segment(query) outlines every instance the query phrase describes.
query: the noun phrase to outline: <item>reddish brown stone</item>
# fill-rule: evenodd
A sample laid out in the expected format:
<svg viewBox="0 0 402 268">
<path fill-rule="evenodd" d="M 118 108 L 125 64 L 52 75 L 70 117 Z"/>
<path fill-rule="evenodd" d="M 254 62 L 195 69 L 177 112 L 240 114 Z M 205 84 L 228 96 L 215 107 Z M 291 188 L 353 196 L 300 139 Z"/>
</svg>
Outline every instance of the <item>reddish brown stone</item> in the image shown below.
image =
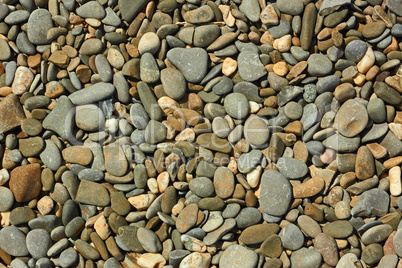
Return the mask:
<svg viewBox="0 0 402 268">
<path fill-rule="evenodd" d="M 85 65 L 79 65 L 76 69 L 76 74 L 78 78 L 82 83 L 86 83 L 90 80 L 91 76 L 92 73 L 90 68 Z"/>
<path fill-rule="evenodd" d="M 294 198 L 304 198 L 313 196 L 317 194 L 323 189 L 325 184 L 324 180 L 320 177 L 314 177 L 300 184 L 293 187 L 293 192 Z"/>
<path fill-rule="evenodd" d="M 325 263 L 332 266 L 336 266 L 337 263 L 339 259 L 338 254 L 337 245 L 334 239 L 334 238 L 329 235 L 324 233 L 320 233 L 315 237 L 314 242 L 314 246 L 316 250 L 320 252 L 323 257 Z"/>
<path fill-rule="evenodd" d="M 374 158 L 369 148 L 365 146 L 361 146 L 358 150 L 356 158 L 356 162 L 355 167 L 356 177 L 361 180 L 364 180 L 372 177 L 375 173 L 375 165 Z"/>
<path fill-rule="evenodd" d="M 70 60 L 65 52 L 61 50 L 55 50 L 51 55 L 49 59 L 49 61 L 62 68 L 67 68 Z"/>
<path fill-rule="evenodd" d="M 21 122 L 25 119 L 25 115 L 21 106 L 19 100 L 17 96 L 13 94 L 10 94 L 1 101 L 0 102 L 0 133 L 3 133 L 13 129 L 21 125 Z"/>
<path fill-rule="evenodd" d="M 5 70 L 5 69 L 3 65 L 2 61 L 0 61 L 0 75 L 4 74 Z"/>
<path fill-rule="evenodd" d="M 31 200 L 37 197 L 40 193 L 42 187 L 41 182 L 41 169 L 39 164 L 31 164 L 27 165 L 21 166 L 14 168 L 10 174 L 10 179 L 9 183 L 10 189 L 13 193 L 16 201 L 19 202 L 26 202 Z"/>
<path fill-rule="evenodd" d="M 35 55 L 29 56 L 27 60 L 28 66 L 32 68 L 39 66 L 40 63 L 42 59 L 41 54 L 37 54 Z"/>
<path fill-rule="evenodd" d="M 305 207 L 305 212 L 304 210 L 305 215 L 309 216 L 315 220 L 315 221 L 319 222 L 323 222 L 324 218 L 324 214 L 322 210 L 316 206 L 310 203 L 307 203 Z"/>
<path fill-rule="evenodd" d="M 176 227 L 179 232 L 184 233 L 191 229 L 196 223 L 198 218 L 198 206 L 195 204 L 190 204 L 182 210 L 178 217 L 176 221 Z"/>
<path fill-rule="evenodd" d="M 389 236 L 387 240 L 385 242 L 383 247 L 384 253 L 384 255 L 393 254 L 397 254 L 394 248 L 393 243 L 393 237 L 395 236 L 396 232 L 397 231 L 393 231 Z"/>
<path fill-rule="evenodd" d="M 384 71 L 382 72 L 376 76 L 376 81 L 379 82 L 384 82 L 384 81 L 390 74 L 390 72 L 386 71 Z"/>
<path fill-rule="evenodd" d="M 62 151 L 62 153 L 63 159 L 67 162 L 83 165 L 87 165 L 92 162 L 93 158 L 93 155 L 91 150 L 86 147 L 82 146 L 71 146 L 66 148 Z"/>
<path fill-rule="evenodd" d="M 64 93 L 64 89 L 63 85 L 59 82 L 55 81 L 52 81 L 46 84 L 46 89 L 45 96 L 49 97 L 50 98 L 56 98 L 60 96 Z"/>
</svg>

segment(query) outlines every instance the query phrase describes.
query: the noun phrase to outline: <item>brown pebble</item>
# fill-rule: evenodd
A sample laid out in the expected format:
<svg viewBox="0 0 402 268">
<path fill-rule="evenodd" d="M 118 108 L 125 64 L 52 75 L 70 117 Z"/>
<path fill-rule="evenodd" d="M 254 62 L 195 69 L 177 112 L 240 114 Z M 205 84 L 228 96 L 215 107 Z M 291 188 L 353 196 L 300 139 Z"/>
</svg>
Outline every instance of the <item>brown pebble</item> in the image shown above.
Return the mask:
<svg viewBox="0 0 402 268">
<path fill-rule="evenodd" d="M 10 174 L 10 179 L 9 183 L 10 189 L 13 193 L 16 201 L 19 202 L 26 202 L 38 197 L 39 194 L 42 188 L 41 181 L 41 169 L 39 164 L 28 164 L 30 165 L 19 166 L 12 170 Z"/>
</svg>

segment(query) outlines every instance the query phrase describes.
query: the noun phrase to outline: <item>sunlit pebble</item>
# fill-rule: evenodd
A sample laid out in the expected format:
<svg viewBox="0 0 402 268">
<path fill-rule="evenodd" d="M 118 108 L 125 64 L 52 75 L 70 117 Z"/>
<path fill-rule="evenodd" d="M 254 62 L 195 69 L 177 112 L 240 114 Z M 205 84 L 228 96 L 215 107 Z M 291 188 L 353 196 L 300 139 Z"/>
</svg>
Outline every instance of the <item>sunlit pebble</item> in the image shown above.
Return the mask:
<svg viewBox="0 0 402 268">
<path fill-rule="evenodd" d="M 336 155 L 335 151 L 334 151 L 330 149 L 326 149 L 324 153 L 322 155 L 321 153 L 320 159 L 324 164 L 328 164 L 332 162 L 334 159 L 335 161 Z"/>
</svg>

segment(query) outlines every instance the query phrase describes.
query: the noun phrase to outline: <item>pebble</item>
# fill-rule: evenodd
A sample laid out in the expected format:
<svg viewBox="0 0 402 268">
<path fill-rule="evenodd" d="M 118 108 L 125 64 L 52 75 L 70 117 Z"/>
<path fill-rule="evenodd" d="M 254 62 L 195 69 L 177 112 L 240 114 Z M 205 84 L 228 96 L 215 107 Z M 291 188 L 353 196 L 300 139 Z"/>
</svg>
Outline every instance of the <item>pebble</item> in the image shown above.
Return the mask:
<svg viewBox="0 0 402 268">
<path fill-rule="evenodd" d="M 346 59 L 350 60 L 356 63 L 360 61 L 364 56 L 366 52 L 368 47 L 366 42 L 359 40 L 352 40 L 345 48 L 345 55 Z"/>
<path fill-rule="evenodd" d="M 214 180 L 213 182 L 215 191 L 218 197 L 219 197 L 223 199 L 231 197 L 234 191 L 235 187 L 235 181 L 234 176 L 231 170 L 225 167 L 218 167 L 215 172 L 214 175 Z"/>
<path fill-rule="evenodd" d="M 263 173 L 261 180 L 261 184 L 260 205 L 264 213 L 274 216 L 278 217 L 284 215 L 288 209 L 291 201 L 292 195 L 292 190 L 291 186 L 286 177 L 285 177 L 280 173 L 274 170 L 268 170 Z"/>
<path fill-rule="evenodd" d="M 301 60 L 306 60 L 310 53 L 306 53 L 309 49 L 312 43 L 314 33 L 313 28 L 316 22 L 317 18 L 317 12 L 316 8 L 314 4 L 308 4 L 304 9 L 302 20 L 302 23 L 300 35 L 300 42 L 302 50 L 301 54 L 299 49 L 299 53 L 305 58 Z"/>
<path fill-rule="evenodd" d="M 7 42 L 3 39 L 0 42 L 0 48 L 2 52 L 0 56 L 0 60 L 8 60 L 11 56 L 11 51 L 9 46 Z"/>
<path fill-rule="evenodd" d="M 47 44 L 52 40 L 49 40 L 47 35 L 49 30 L 53 27 L 52 17 L 49 11 L 45 9 L 38 9 L 33 11 L 30 15 L 28 20 L 27 35 L 30 42 L 35 45 L 42 45 Z"/>
<path fill-rule="evenodd" d="M 105 99 L 109 97 L 115 92 L 115 88 L 112 84 L 101 82 L 100 82 L 81 90 L 77 91 L 70 95 L 69 96 L 70 101 L 75 105 L 82 105 L 94 103 Z"/>
<path fill-rule="evenodd" d="M 369 265 L 371 265 L 375 264 L 379 262 L 383 256 L 383 249 L 381 245 L 379 244 L 371 244 L 369 245 L 363 249 L 362 255 L 361 257 L 363 261 Z"/>
<path fill-rule="evenodd" d="M 44 150 L 40 153 L 40 158 L 45 165 L 52 170 L 55 171 L 61 166 L 62 162 L 62 158 L 59 150 L 55 143 L 50 140 L 46 140 L 45 142 L 45 146 Z"/>
<path fill-rule="evenodd" d="M 260 58 L 258 54 L 252 51 L 248 50 L 241 51 L 238 57 L 238 67 L 239 73 L 242 79 L 249 82 L 252 82 L 257 80 L 266 74 L 267 72 L 263 64 L 261 63 Z"/>
<path fill-rule="evenodd" d="M 237 227 L 243 229 L 256 224 L 260 222 L 262 218 L 262 216 L 260 212 L 257 209 L 253 208 L 246 208 L 242 209 L 235 219 L 236 219 L 236 221 Z"/>
<path fill-rule="evenodd" d="M 212 9 L 208 5 L 204 5 L 204 6 L 198 8 L 194 10 L 186 12 L 183 16 L 184 20 L 189 23 L 205 23 L 210 21 L 213 20 L 214 16 L 214 13 Z"/>
<path fill-rule="evenodd" d="M 209 267 L 211 261 L 211 257 L 209 254 L 194 252 L 184 258 L 181 262 L 179 267 L 182 268 L 189 268 L 194 266 L 195 267 L 204 268 Z"/>
<path fill-rule="evenodd" d="M 353 230 L 353 226 L 347 221 L 343 220 L 339 220 L 337 221 L 331 222 L 326 224 L 323 228 L 323 232 L 337 239 L 338 238 L 345 238 L 352 234 Z"/>
<path fill-rule="evenodd" d="M 21 95 L 28 90 L 34 78 L 34 76 L 32 72 L 26 67 L 21 66 L 16 69 L 13 82 L 12 85 L 12 92 L 17 95 Z"/>
<path fill-rule="evenodd" d="M 332 67 L 332 62 L 325 56 L 324 55 L 315 53 L 316 54 L 311 54 L 307 60 L 308 66 L 308 73 L 313 76 L 317 76 L 320 77 L 329 75 L 331 73 L 333 66 Z"/>
<path fill-rule="evenodd" d="M 247 119 L 244 126 L 244 135 L 247 140 L 252 144 L 256 146 L 262 146 L 266 144 L 269 138 L 270 134 L 269 129 L 267 125 L 260 117 L 256 116 L 252 116 Z"/>
<path fill-rule="evenodd" d="M 87 56 L 93 55 L 98 53 L 102 50 L 103 46 L 102 42 L 98 39 L 88 39 L 84 41 L 80 48 L 79 53 L 85 55 L 89 55 Z"/>
<path fill-rule="evenodd" d="M 355 205 L 351 211 L 353 216 L 383 216 L 387 213 L 389 204 L 389 196 L 381 189 L 376 188 L 364 192 L 360 197 Z"/>
<path fill-rule="evenodd" d="M 254 0 L 246 0 L 242 2 L 242 3 L 239 7 L 239 9 L 250 21 L 255 22 L 259 21 L 259 15 L 261 11 L 258 1 Z"/>
<path fill-rule="evenodd" d="M 314 248 L 322 255 L 323 261 L 329 265 L 334 266 L 336 266 L 339 260 L 338 253 L 337 245 L 335 239 L 331 236 L 327 234 L 323 233 L 319 233 L 315 238 L 314 243 Z"/>
<path fill-rule="evenodd" d="M 281 173 L 283 175 L 287 178 L 292 179 L 297 179 L 303 177 L 307 174 L 308 170 L 306 165 L 301 161 L 297 159 L 286 157 L 281 157 L 277 162 L 277 167 Z"/>
<path fill-rule="evenodd" d="M 7 226 L 1 229 L 0 232 L 0 243 L 2 250 L 6 253 L 11 255 L 12 256 L 19 257 L 26 256 L 29 254 L 28 250 L 26 246 L 26 235 L 16 227 L 14 226 Z"/>
<path fill-rule="evenodd" d="M 366 126 L 368 122 L 368 116 L 366 108 L 362 104 L 357 101 L 353 100 L 348 100 L 342 106 L 339 111 L 337 115 L 339 132 L 346 137 L 351 137 L 355 136 L 361 132 Z"/>
<path fill-rule="evenodd" d="M 79 257 L 76 251 L 72 248 L 68 248 L 61 252 L 60 257 L 60 263 L 62 267 L 70 267 L 72 266 L 78 261 Z"/>
<path fill-rule="evenodd" d="M 153 83 L 159 80 L 160 78 L 160 73 L 156 62 L 153 56 L 150 53 L 146 53 L 142 55 L 140 65 L 140 76 L 141 80 L 147 83 Z"/>
<path fill-rule="evenodd" d="M 190 181 L 189 186 L 190 190 L 195 194 L 200 197 L 208 197 L 213 195 L 214 193 L 214 187 L 213 183 L 209 178 L 205 177 L 198 177 Z"/>
<path fill-rule="evenodd" d="M 175 66 L 176 66 L 188 82 L 193 83 L 197 83 L 201 81 L 205 77 L 207 73 L 207 69 L 208 57 L 206 51 L 200 48 L 192 48 L 188 49 L 182 48 L 172 48 L 167 54 L 167 59 Z"/>
<path fill-rule="evenodd" d="M 384 22 L 380 21 L 378 22 L 372 22 L 368 23 L 363 27 L 362 32 L 363 36 L 367 38 L 374 38 L 380 35 L 384 31 L 386 26 Z"/>
<path fill-rule="evenodd" d="M 105 118 L 103 113 L 101 109 L 97 106 L 92 104 L 87 104 L 89 105 L 84 105 L 77 107 L 75 114 L 75 120 L 77 127 L 85 131 L 96 131 L 102 128 L 105 124 Z"/>
<path fill-rule="evenodd" d="M 285 249 L 296 250 L 300 249 L 304 243 L 304 238 L 303 234 L 299 228 L 295 225 L 291 223 L 290 224 L 286 226 L 280 231 L 279 235 L 280 239 L 281 237 L 282 245 Z"/>
<path fill-rule="evenodd" d="M 203 225 L 202 230 L 204 230 L 206 232 L 211 232 L 215 230 L 221 226 L 224 222 L 224 218 L 222 216 L 220 212 L 214 211 L 212 212 L 211 212 L 206 223 Z"/>
<path fill-rule="evenodd" d="M 2 212 L 7 211 L 11 209 L 14 203 L 14 196 L 11 190 L 5 187 L 0 187 L 0 211 Z"/>
<path fill-rule="evenodd" d="M 292 267 L 298 268 L 307 267 L 320 267 L 321 262 L 322 258 L 320 253 L 318 251 L 311 249 L 302 248 L 292 253 L 291 260 Z"/>
<path fill-rule="evenodd" d="M 168 96 L 175 100 L 179 100 L 185 95 L 186 89 L 186 81 L 183 75 L 179 71 L 172 68 L 167 68 L 162 70 L 160 75 L 162 84 L 165 92 Z"/>
<path fill-rule="evenodd" d="M 145 228 L 139 228 L 137 232 L 137 236 L 139 241 L 144 249 L 148 252 L 152 252 L 154 253 L 158 252 L 162 250 L 162 245 L 157 235 L 153 232 L 152 231 Z"/>
<path fill-rule="evenodd" d="M 15 259 L 11 261 L 10 266 L 10 267 L 15 268 L 24 268 L 29 267 L 23 260 L 19 259 Z"/>
<path fill-rule="evenodd" d="M 232 117 L 236 119 L 244 119 L 249 113 L 249 104 L 247 99 L 243 94 L 237 93 L 231 93 L 225 97 L 224 104 L 225 111 Z"/>
<path fill-rule="evenodd" d="M 47 252 L 50 247 L 51 247 L 52 243 L 50 236 L 50 235 L 46 230 L 40 229 L 36 229 L 29 232 L 26 237 L 26 246 L 29 252 L 33 258 L 39 259 L 43 257 L 47 256 Z"/>
<path fill-rule="evenodd" d="M 393 230 L 392 226 L 388 224 L 384 224 L 376 226 L 375 226 L 367 230 L 362 236 L 362 242 L 366 245 L 370 245 L 370 244 L 382 242 L 386 240 L 392 232 Z"/>
<path fill-rule="evenodd" d="M 106 206 L 109 204 L 110 200 L 109 194 L 104 186 L 100 184 L 86 180 L 82 180 L 79 185 L 76 196 L 75 200 L 78 202 L 94 205 L 101 206 Z"/>
<path fill-rule="evenodd" d="M 351 253 L 346 253 L 348 254 L 343 255 L 340 259 L 337 265 L 337 267 L 347 267 L 353 265 L 354 265 L 355 262 L 359 260 L 355 254 Z"/>
<path fill-rule="evenodd" d="M 236 267 L 254 267 L 257 265 L 258 261 L 258 255 L 254 252 L 243 247 L 239 245 L 232 245 L 225 250 L 221 257 L 219 262 L 219 266 L 223 268 Z"/>
<path fill-rule="evenodd" d="M 24 202 L 29 201 L 37 197 L 40 193 L 42 187 L 40 177 L 41 179 L 41 170 L 39 164 L 30 164 L 25 166 L 15 167 L 10 174 L 10 178 L 9 185 L 14 197 L 17 202 Z"/>
<path fill-rule="evenodd" d="M 145 128 L 144 137 L 146 142 L 153 144 L 161 142 L 165 140 L 166 136 L 166 127 L 161 123 L 155 120 L 150 120 L 148 123 L 147 127 Z"/>
</svg>

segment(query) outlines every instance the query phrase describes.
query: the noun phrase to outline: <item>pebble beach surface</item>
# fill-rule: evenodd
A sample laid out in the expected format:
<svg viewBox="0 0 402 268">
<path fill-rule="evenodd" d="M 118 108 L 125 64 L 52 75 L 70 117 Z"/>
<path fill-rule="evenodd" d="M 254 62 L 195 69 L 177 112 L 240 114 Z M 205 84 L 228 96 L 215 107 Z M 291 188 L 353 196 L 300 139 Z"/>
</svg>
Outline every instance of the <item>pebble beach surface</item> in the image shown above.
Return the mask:
<svg viewBox="0 0 402 268">
<path fill-rule="evenodd" d="M 78 267 L 133 268 L 360 268 L 365 267 L 394 268 L 402 266 L 402 189 L 401 176 L 402 154 L 402 1 L 396 0 L 95 0 L 0 0 L 0 267 L 23 268 Z"/>
</svg>

